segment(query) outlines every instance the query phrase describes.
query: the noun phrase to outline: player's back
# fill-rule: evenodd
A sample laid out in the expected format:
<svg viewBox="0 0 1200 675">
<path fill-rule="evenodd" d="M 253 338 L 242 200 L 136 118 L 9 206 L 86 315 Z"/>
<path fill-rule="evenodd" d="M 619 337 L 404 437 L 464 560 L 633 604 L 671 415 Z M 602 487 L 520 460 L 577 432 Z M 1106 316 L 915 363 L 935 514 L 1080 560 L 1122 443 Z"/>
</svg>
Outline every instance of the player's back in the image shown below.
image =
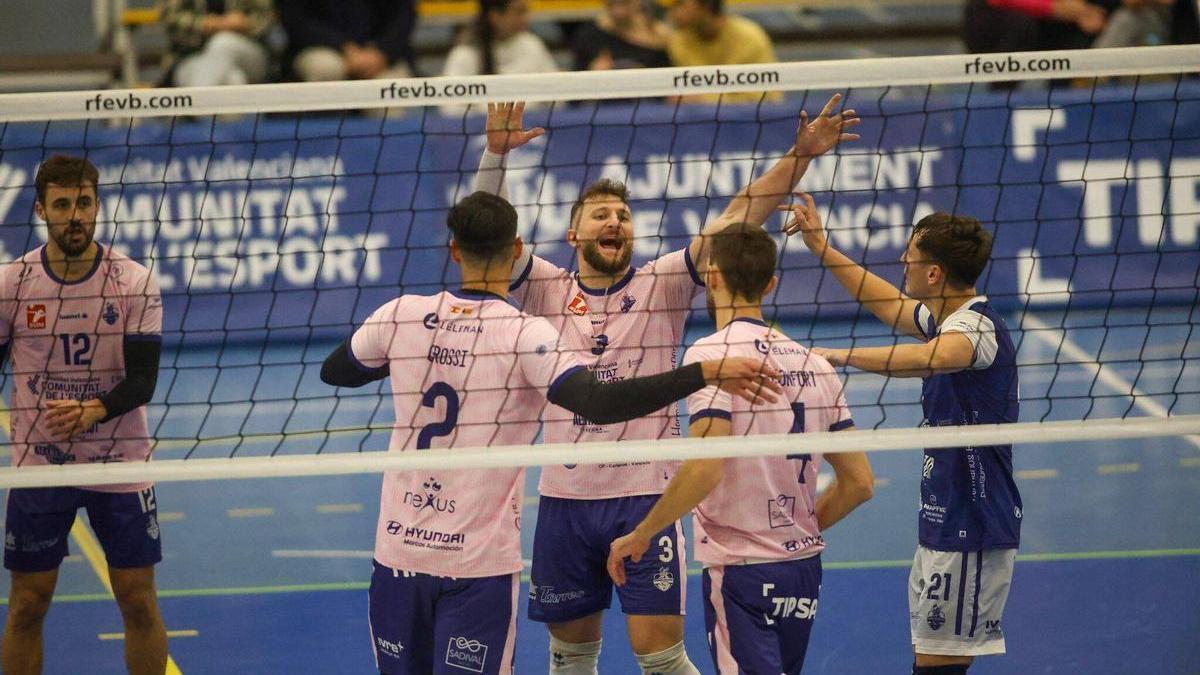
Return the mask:
<svg viewBox="0 0 1200 675">
<path fill-rule="evenodd" d="M 501 298 L 490 293 L 459 291 L 426 296 L 405 295 L 379 308 L 353 337 L 350 352 L 366 369 L 387 366 L 394 403 L 395 421 L 389 448 L 394 451 L 532 443 L 538 430 L 540 413 L 546 404 L 546 393 L 556 379 L 581 365 L 558 350 L 557 334 L 546 320 L 525 315 Z M 523 493 L 523 469 L 482 469 L 449 471 L 391 472 L 385 475 L 376 556 L 385 565 L 429 574 L 471 577 L 509 573 L 521 569 L 518 532 Z"/>
<path fill-rule="evenodd" d="M 815 517 L 816 481 L 820 457 L 802 454 L 803 442 L 797 442 L 797 455 L 728 459 L 721 483 L 696 507 L 696 558 L 706 564 L 726 564 L 811 557 L 825 548 Z M 835 431 L 851 424 L 838 375 L 828 362 L 760 321 L 738 318 L 716 333 L 698 341 L 688 350 L 684 363 L 727 356 L 760 357 L 782 373 L 783 396 L 773 404 L 754 405 L 708 387 L 687 400 L 692 423 L 709 416 L 730 420 L 732 437 L 770 434 Z M 753 441 L 730 440 L 739 444 Z"/>
</svg>

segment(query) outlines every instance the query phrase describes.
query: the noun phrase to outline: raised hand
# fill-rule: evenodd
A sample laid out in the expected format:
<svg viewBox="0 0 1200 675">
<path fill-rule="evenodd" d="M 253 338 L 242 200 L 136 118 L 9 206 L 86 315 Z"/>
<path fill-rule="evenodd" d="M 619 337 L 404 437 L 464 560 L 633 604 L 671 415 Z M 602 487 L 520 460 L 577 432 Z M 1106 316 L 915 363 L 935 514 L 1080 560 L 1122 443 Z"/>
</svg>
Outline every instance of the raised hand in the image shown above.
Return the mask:
<svg viewBox="0 0 1200 675">
<path fill-rule="evenodd" d="M 487 137 L 487 149 L 494 154 L 504 154 L 523 145 L 545 133 L 545 128 L 537 127 L 526 130 L 523 125 L 524 102 L 506 102 L 502 103 L 488 103 L 486 129 Z"/>
<path fill-rule="evenodd" d="M 819 256 L 823 254 L 828 245 L 826 231 L 814 201 L 810 194 L 803 192 L 796 192 L 798 200 L 789 205 L 779 206 L 780 210 L 790 211 L 793 217 L 784 224 L 784 232 L 789 236 L 799 233 L 806 246 L 815 254 Z"/>
<path fill-rule="evenodd" d="M 802 157 L 811 157 L 823 154 L 836 146 L 839 142 L 858 140 L 861 136 L 847 131 L 861 122 L 852 108 L 834 113 L 834 109 L 842 99 L 842 94 L 834 94 L 825 105 L 818 117 L 810 122 L 806 111 L 800 111 L 800 124 L 797 130 L 795 148 L 795 153 Z"/>
</svg>

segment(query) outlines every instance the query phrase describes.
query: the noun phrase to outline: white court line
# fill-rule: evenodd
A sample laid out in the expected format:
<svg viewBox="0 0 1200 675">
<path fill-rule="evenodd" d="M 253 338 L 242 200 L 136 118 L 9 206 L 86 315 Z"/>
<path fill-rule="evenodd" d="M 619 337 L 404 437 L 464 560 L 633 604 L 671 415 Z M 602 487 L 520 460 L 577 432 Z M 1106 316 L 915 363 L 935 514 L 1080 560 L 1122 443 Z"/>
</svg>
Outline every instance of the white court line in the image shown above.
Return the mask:
<svg viewBox="0 0 1200 675">
<path fill-rule="evenodd" d="M 313 550 L 296 550 L 284 549 L 282 550 L 273 550 L 270 555 L 275 558 L 308 558 L 331 559 L 369 559 L 373 557 L 373 550 L 325 550 L 321 549 Z"/>
<path fill-rule="evenodd" d="M 874 482 L 874 487 L 885 487 L 889 486 L 891 482 L 891 478 L 882 477 L 884 478 L 876 478 Z"/>
<path fill-rule="evenodd" d="M 1020 479 L 1025 480 L 1046 479 L 1058 477 L 1059 473 L 1057 469 L 1049 468 L 1047 469 L 1041 469 L 1019 470 L 1014 473 L 1014 477 Z"/>
<path fill-rule="evenodd" d="M 1096 362 L 1094 356 L 1088 353 L 1068 337 L 1065 329 L 1053 327 L 1034 316 L 1026 314 L 1022 319 L 1022 330 L 1041 340 L 1072 361 L 1078 362 L 1063 365 L 1076 365 L 1091 371 L 1099 381 L 1121 394 L 1133 397 L 1134 406 L 1156 417 L 1169 417 L 1169 411 L 1131 383 L 1116 373 L 1110 368 L 1104 368 Z M 1181 437 L 1200 450 L 1200 435 L 1189 435 Z M 1050 335 L 1050 330 L 1055 332 L 1060 336 L 1058 342 Z"/>
<path fill-rule="evenodd" d="M 1141 467 L 1139 463 L 1119 463 L 1115 464 L 1102 464 L 1097 467 L 1097 474 L 1105 475 L 1128 473 L 1133 473 L 1139 471 Z"/>
</svg>

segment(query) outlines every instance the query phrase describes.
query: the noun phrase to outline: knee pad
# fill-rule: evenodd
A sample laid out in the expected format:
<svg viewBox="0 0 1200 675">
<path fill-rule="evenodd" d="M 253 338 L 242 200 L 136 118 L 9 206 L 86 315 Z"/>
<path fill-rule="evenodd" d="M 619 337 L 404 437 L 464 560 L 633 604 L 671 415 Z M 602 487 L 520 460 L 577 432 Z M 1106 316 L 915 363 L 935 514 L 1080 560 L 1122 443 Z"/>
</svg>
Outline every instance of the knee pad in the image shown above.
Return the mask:
<svg viewBox="0 0 1200 675">
<path fill-rule="evenodd" d="M 644 675 L 652 673 L 656 675 L 699 675 L 699 672 L 687 655 L 682 641 L 667 649 L 653 654 L 636 655 L 636 659 Z"/>
<path fill-rule="evenodd" d="M 583 643 L 572 643 L 561 641 L 551 635 L 550 640 L 550 663 L 549 674 L 554 675 L 597 675 L 598 659 L 601 649 L 602 641 Z"/>
</svg>

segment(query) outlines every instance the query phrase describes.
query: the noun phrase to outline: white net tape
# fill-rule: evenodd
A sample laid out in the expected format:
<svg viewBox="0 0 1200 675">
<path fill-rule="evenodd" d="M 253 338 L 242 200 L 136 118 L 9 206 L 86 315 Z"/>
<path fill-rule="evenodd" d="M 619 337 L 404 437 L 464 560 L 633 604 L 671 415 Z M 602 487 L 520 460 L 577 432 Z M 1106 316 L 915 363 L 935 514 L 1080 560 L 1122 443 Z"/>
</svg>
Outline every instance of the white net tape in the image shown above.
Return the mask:
<svg viewBox="0 0 1200 675">
<path fill-rule="evenodd" d="M 602 71 L 568 73 L 258 85 L 193 88 L 18 94 L 0 96 L 0 122 L 285 112 L 407 107 L 517 100 L 532 101 L 558 101 L 635 98 L 775 90 L 780 91 L 969 83 L 1200 72 L 1200 45 L 1178 46 L 920 57 L 784 63 L 743 66 Z"/>
<path fill-rule="evenodd" d="M 231 459 L 167 460 L 141 464 L 102 464 L 82 466 L 48 466 L 0 469 L 0 487 L 33 487 L 57 485 L 98 485 L 149 481 L 160 482 L 225 479 L 358 474 L 398 470 L 440 470 L 538 466 L 565 462 L 604 463 L 656 460 L 751 457 L 797 453 L 822 454 L 1036 443 L 1040 444 L 1104 440 L 1109 441 L 1191 435 L 1194 443 L 1200 444 L 1200 415 L 1181 415 L 1168 418 L 1140 418 L 901 429 L 885 429 L 824 433 L 761 435 L 748 440 L 725 437 L 666 440 L 634 440 L 611 443 L 559 444 L 473 448 L 434 449 L 417 452 L 391 453 L 382 452 Z"/>
</svg>

